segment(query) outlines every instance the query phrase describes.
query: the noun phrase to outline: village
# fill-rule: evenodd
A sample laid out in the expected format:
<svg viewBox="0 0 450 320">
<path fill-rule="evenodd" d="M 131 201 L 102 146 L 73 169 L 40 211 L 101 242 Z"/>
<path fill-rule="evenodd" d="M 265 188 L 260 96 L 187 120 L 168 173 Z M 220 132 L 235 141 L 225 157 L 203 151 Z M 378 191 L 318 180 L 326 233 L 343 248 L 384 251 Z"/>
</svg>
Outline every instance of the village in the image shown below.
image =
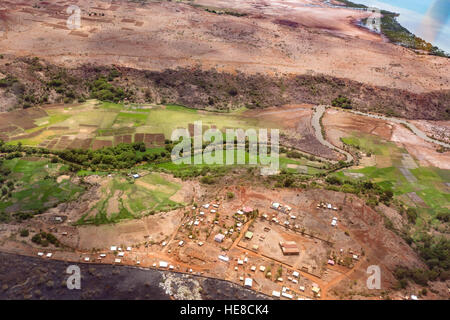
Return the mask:
<svg viewBox="0 0 450 320">
<path fill-rule="evenodd" d="M 340 228 L 340 220 L 341 210 L 334 204 L 307 200 L 304 195 L 298 194 L 295 198 L 283 197 L 271 201 L 242 194 L 236 199 L 229 199 L 231 192 L 229 191 L 221 197 L 216 197 L 215 201 L 196 203 L 183 209 L 180 224 L 173 233 L 156 241 L 152 240 L 153 235 L 145 236 L 145 241 L 125 244 L 112 243 L 106 248 L 84 251 L 79 249 L 75 251 L 33 249 L 36 255 L 44 259 L 58 259 L 89 264 L 129 265 L 144 268 L 153 268 L 227 280 L 276 299 L 321 299 L 323 287 L 333 280 L 351 271 L 359 261 L 363 249 Z M 67 231 L 62 236 L 67 237 Z M 137 173 L 134 178 L 138 179 Z"/>
</svg>

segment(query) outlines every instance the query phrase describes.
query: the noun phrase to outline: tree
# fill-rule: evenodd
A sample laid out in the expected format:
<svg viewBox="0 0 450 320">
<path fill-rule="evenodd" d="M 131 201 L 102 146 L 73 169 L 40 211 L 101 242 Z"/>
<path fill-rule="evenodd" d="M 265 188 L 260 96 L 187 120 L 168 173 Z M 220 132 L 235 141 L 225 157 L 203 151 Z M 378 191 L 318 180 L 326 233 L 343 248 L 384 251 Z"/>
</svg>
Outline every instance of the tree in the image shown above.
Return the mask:
<svg viewBox="0 0 450 320">
<path fill-rule="evenodd" d="M 408 208 L 406 212 L 409 223 L 410 222 L 414 224 L 415 224 L 416 220 L 418 215 L 416 209 L 414 208 Z"/>
<path fill-rule="evenodd" d="M 340 95 L 332 101 L 332 106 L 347 109 L 352 109 L 352 101 L 348 98 L 344 96 Z"/>
</svg>

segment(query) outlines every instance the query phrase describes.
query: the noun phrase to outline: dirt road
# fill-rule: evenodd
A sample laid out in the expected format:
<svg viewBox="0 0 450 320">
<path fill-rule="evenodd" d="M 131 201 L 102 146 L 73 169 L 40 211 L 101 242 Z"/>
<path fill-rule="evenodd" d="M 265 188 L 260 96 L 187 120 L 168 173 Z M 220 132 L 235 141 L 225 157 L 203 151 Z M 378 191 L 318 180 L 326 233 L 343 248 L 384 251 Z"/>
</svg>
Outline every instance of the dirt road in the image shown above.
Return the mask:
<svg viewBox="0 0 450 320">
<path fill-rule="evenodd" d="M 320 105 L 315 107 L 315 112 L 311 120 L 311 123 L 314 129 L 314 130 L 317 140 L 324 145 L 329 148 L 343 154 L 346 158 L 345 162 L 349 163 L 353 160 L 353 156 L 349 153 L 346 151 L 338 148 L 326 140 L 322 133 L 322 127 L 320 121 L 321 118 L 326 110 L 326 106 Z"/>
<path fill-rule="evenodd" d="M 420 138 L 428 142 L 434 143 L 447 148 L 450 148 L 450 144 L 431 138 L 424 132 L 419 129 L 413 124 L 407 121 L 402 119 L 384 116 L 383 115 L 371 114 L 352 110 L 348 112 L 350 112 L 354 114 L 360 115 L 376 119 L 379 119 L 405 125 L 406 126 L 416 135 Z"/>
</svg>

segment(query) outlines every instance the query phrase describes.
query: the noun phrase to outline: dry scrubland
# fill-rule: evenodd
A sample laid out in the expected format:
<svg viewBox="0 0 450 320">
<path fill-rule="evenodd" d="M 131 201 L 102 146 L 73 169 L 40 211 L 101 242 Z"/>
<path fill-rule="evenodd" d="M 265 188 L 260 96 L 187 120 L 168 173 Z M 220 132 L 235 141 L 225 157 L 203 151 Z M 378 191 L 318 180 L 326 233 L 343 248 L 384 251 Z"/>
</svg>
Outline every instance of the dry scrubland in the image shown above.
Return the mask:
<svg viewBox="0 0 450 320">
<path fill-rule="evenodd" d="M 415 92 L 449 89 L 449 60 L 430 56 L 421 56 L 403 48 L 387 43 L 383 39 L 356 26 L 354 22 L 367 16 L 367 13 L 353 10 L 328 8 L 318 0 L 314 2 L 320 6 L 315 8 L 304 6 L 310 1 L 272 1 L 269 6 L 262 1 L 226 1 L 204 0 L 176 3 L 163 1 L 141 4 L 119 1 L 112 3 L 97 1 L 89 8 L 87 4 L 93 1 L 78 0 L 34 5 L 9 1 L 2 1 L 3 35 L 0 47 L 2 53 L 20 56 L 38 56 L 68 67 L 89 63 L 104 65 L 115 64 L 139 69 L 162 70 L 166 68 L 187 67 L 198 64 L 207 69 L 212 68 L 232 72 L 239 70 L 248 73 L 285 73 L 302 74 L 313 73 L 351 79 L 359 82 L 408 90 Z M 65 7 L 76 4 L 84 9 L 82 17 L 82 29 L 75 31 L 67 30 Z M 228 8 L 248 14 L 242 17 L 215 14 L 205 11 L 203 6 L 196 7 L 189 4 Z M 89 16 L 89 12 L 98 14 Z"/>
<path fill-rule="evenodd" d="M 353 100 L 355 108 L 385 112 L 411 118 L 442 119 L 448 117 L 450 59 L 418 54 L 411 50 L 386 42 L 383 38 L 355 25 L 368 14 L 357 10 L 331 8 L 319 1 L 315 1 L 316 7 L 305 6 L 306 2 L 275 1 L 268 4 L 256 1 L 203 1 L 181 2 L 149 2 L 144 5 L 122 1 L 110 3 L 100 1 L 88 8 L 85 1 L 32 4 L 4 1 L 1 8 L 3 35 L 0 45 L 0 53 L 4 55 L 4 60 L 0 62 L 0 77 L 16 76 L 25 86 L 24 93 L 15 85 L 9 90 L 0 89 L 2 105 L 4 109 L 23 104 L 32 104 L 43 99 L 54 102 L 89 96 L 89 83 L 102 75 L 108 76 L 112 64 L 122 73 L 112 84 L 125 89 L 128 98 L 138 101 L 173 102 L 197 108 L 225 109 L 247 106 L 256 108 L 303 102 L 328 104 L 341 93 Z M 74 31 L 67 29 L 65 8 L 76 3 L 82 8 L 82 29 Z M 218 14 L 206 11 L 227 8 L 247 15 Z M 52 88 L 44 85 L 55 79 L 63 80 L 64 88 Z M 44 61 L 32 61 L 35 56 Z"/>
</svg>

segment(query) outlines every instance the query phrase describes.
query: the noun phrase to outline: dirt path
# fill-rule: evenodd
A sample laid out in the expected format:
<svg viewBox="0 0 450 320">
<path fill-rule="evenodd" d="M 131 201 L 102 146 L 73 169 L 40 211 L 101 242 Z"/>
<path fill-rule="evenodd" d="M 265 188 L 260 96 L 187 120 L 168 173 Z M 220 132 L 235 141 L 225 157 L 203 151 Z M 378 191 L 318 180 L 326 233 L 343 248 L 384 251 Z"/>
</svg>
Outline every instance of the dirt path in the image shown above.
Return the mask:
<svg viewBox="0 0 450 320">
<path fill-rule="evenodd" d="M 346 159 L 345 162 L 349 163 L 353 160 L 353 156 L 351 154 L 344 150 L 338 148 L 326 140 L 322 133 L 322 127 L 320 121 L 321 117 L 322 117 L 326 110 L 326 106 L 322 105 L 319 105 L 314 108 L 315 111 L 313 116 L 311 120 L 311 123 L 314 129 L 315 135 L 318 141 L 325 146 L 342 154 L 345 155 Z"/>
<path fill-rule="evenodd" d="M 364 259 L 360 259 L 354 266 L 354 267 L 347 271 L 348 272 L 343 273 L 324 285 L 321 289 L 321 298 L 326 300 L 328 295 L 328 290 L 338 283 L 342 281 L 343 279 L 347 278 L 356 271 L 359 266 L 364 262 Z"/>
<path fill-rule="evenodd" d="M 374 114 L 366 113 L 358 111 L 350 110 L 351 113 L 376 119 L 378 119 L 392 122 L 405 125 L 406 126 L 416 135 L 420 138 L 428 142 L 434 143 L 447 148 L 450 148 L 450 144 L 431 138 L 424 132 L 419 129 L 413 124 L 405 120 L 397 118 L 390 117 Z"/>
</svg>

